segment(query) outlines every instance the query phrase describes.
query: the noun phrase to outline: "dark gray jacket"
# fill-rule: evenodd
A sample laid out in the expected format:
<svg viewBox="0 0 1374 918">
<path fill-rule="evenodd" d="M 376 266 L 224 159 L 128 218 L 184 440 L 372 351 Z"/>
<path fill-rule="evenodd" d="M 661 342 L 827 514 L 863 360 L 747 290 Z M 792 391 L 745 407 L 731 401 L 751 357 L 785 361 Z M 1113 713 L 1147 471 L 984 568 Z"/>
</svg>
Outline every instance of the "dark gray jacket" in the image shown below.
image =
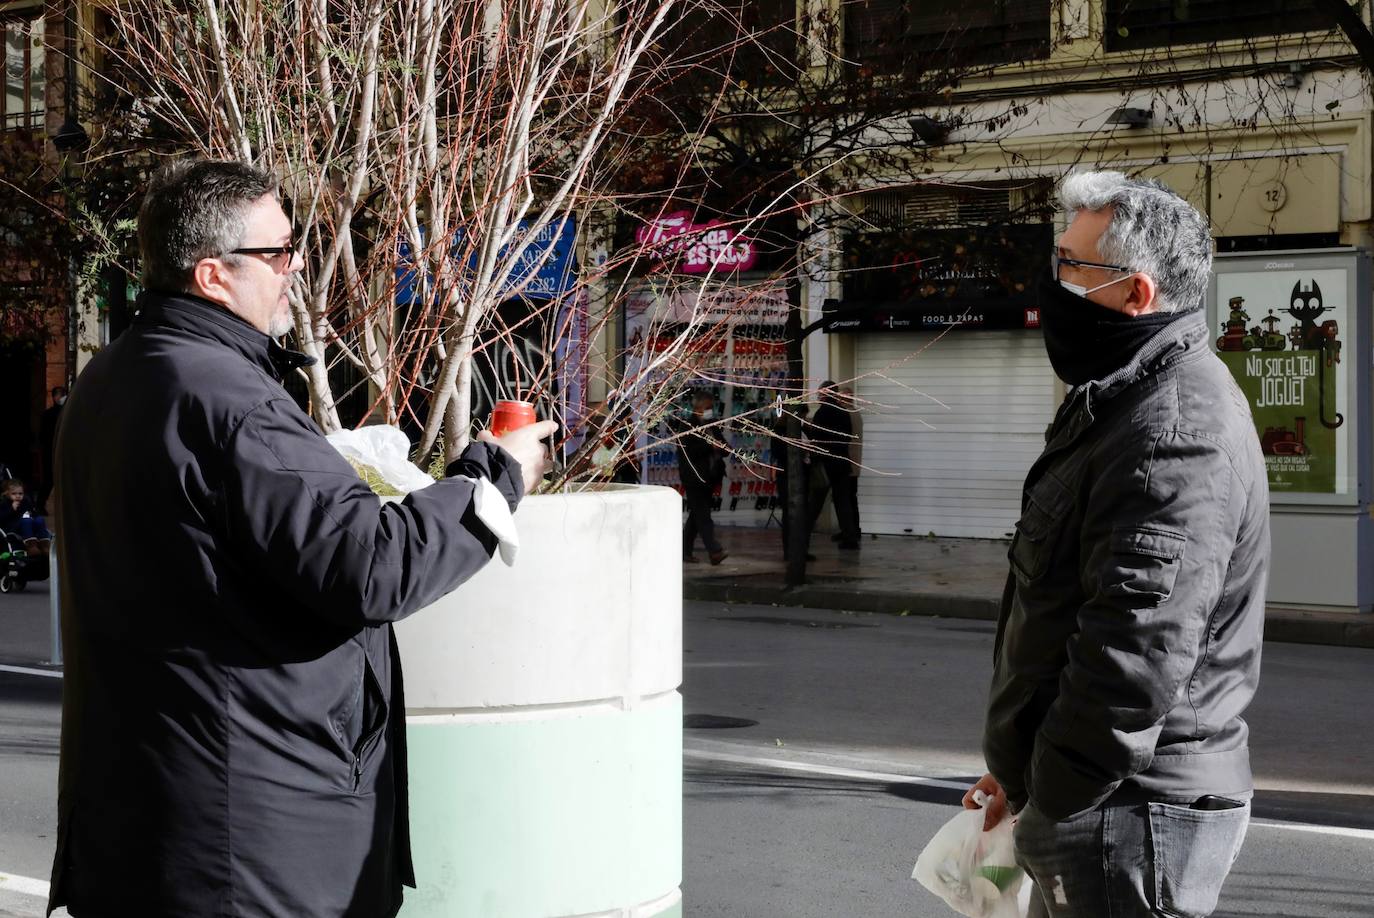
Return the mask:
<svg viewBox="0 0 1374 918">
<path fill-rule="evenodd" d="M 57 502 L 65 672 L 57 845 L 49 907 L 67 904 L 73 916 L 245 916 L 279 918 L 394 915 L 404 883 L 413 883 L 408 842 L 401 673 L 390 625 L 450 591 L 489 562 L 496 541 L 475 517 L 473 482 L 450 477 L 395 503 L 381 503 L 280 386 L 281 374 L 302 361 L 235 316 L 195 297 L 144 295 L 135 324 L 84 369 L 64 410 L 57 451 Z M 518 465 L 501 450 L 481 443 L 468 451 L 449 473 L 490 478 L 513 507 L 523 494 Z"/>
<path fill-rule="evenodd" d="M 1245 794 L 1252 789 L 1244 711 L 1258 684 L 1269 546 L 1267 477 L 1249 408 L 1225 367 L 1207 348 L 1207 327 L 1196 312 L 1166 325 L 1118 373 L 1072 390 L 1047 434 L 1047 446 L 1026 477 L 1022 513 L 1009 554 L 1012 566 L 1001 614 L 984 742 L 985 760 L 1017 809 L 1029 801 L 1049 818 L 1062 819 L 1092 809 L 1114 794 L 1120 799 Z"/>
</svg>

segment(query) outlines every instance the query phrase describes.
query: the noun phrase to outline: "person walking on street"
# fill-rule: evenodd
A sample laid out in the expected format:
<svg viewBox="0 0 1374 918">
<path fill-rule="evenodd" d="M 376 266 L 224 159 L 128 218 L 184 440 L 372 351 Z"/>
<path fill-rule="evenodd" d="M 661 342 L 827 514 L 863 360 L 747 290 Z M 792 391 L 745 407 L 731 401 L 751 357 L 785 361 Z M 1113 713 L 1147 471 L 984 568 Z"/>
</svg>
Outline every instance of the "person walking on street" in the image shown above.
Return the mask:
<svg viewBox="0 0 1374 918">
<path fill-rule="evenodd" d="M 557 428 L 547 421 L 471 445 L 435 484 L 392 503 L 379 500 L 280 385 L 283 375 L 312 361 L 275 341 L 292 327 L 288 293 L 303 264 L 270 174 L 237 162 L 177 162 L 153 177 L 138 218 L 144 290 L 131 328 L 93 358 L 75 384 L 57 432 L 55 509 L 59 532 L 62 638 L 66 658 L 59 771 L 58 830 L 48 909 L 65 905 L 74 918 L 221 916 L 269 918 L 394 916 L 414 879 L 408 837 L 404 707 L 399 657 L 391 625 L 448 593 L 487 564 L 498 543 L 488 524 L 500 526 L 548 468 L 542 440 Z"/>
<path fill-rule="evenodd" d="M 860 547 L 857 499 L 857 479 L 851 473 L 850 450 L 855 441 L 851 415 L 834 381 L 827 380 L 822 383 L 819 395 L 820 405 L 816 411 L 813 427 L 839 529 L 839 548 L 846 550 L 856 550 Z M 819 502 L 813 511 L 813 523 L 821 508 Z"/>
<path fill-rule="evenodd" d="M 1060 194 L 1073 219 L 1059 240 L 1039 295 L 1046 349 L 1055 372 L 1070 387 L 1025 482 L 997 635 L 983 747 L 989 772 L 975 787 L 993 796 L 984 824 L 1015 814 L 1015 855 L 1036 886 L 1029 915 L 1074 918 L 1210 915 L 1246 834 L 1253 791 L 1244 712 L 1258 686 L 1270 541 L 1267 472 L 1248 405 L 1225 367 L 1210 351 L 1202 306 L 1210 275 L 1212 244 L 1205 217 L 1162 184 L 1109 171 L 1070 175 Z"/>
<path fill-rule="evenodd" d="M 677 463 L 684 491 L 687 514 L 683 537 L 684 562 L 697 564 L 698 560 L 693 553 L 698 534 L 713 566 L 719 564 L 728 556 L 717 539 L 711 514 L 715 491 L 724 478 L 724 456 L 714 433 L 702 431 L 703 426 L 712 423 L 715 417 L 715 395 L 707 390 L 699 390 L 693 394 L 691 416 L 675 423 Z"/>
</svg>

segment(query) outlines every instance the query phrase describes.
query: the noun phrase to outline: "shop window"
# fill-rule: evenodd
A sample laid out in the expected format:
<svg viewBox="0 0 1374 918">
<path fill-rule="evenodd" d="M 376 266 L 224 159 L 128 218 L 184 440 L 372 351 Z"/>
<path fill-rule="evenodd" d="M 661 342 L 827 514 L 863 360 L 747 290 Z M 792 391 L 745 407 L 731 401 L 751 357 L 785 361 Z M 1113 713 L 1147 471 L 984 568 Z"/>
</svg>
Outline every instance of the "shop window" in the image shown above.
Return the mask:
<svg viewBox="0 0 1374 918">
<path fill-rule="evenodd" d="M 846 59 L 854 65 L 888 73 L 990 65 L 1048 58 L 1050 49 L 1050 0 L 984 0 L 975 4 L 960 0 L 844 0 L 844 45 Z"/>
<path fill-rule="evenodd" d="M 1253 38 L 1306 31 L 1330 31 L 1335 24 L 1316 8 L 1313 0 L 1159 0 L 1105 0 L 1105 47 L 1110 51 L 1152 48 Z"/>
<path fill-rule="evenodd" d="M 0 23 L 3 27 L 4 49 L 4 90 L 0 97 L 0 126 L 5 130 L 41 128 L 43 122 L 45 83 L 44 25 L 41 7 L 14 13 L 0 13 Z"/>
<path fill-rule="evenodd" d="M 795 81 L 798 75 L 797 0 L 720 0 L 707 4 L 688 1 L 672 8 L 656 42 L 658 54 L 652 55 L 654 66 L 668 60 L 675 68 L 685 64 L 701 68 L 703 72 L 750 84 L 777 84 Z M 627 10 L 622 6 L 622 23 Z"/>
</svg>

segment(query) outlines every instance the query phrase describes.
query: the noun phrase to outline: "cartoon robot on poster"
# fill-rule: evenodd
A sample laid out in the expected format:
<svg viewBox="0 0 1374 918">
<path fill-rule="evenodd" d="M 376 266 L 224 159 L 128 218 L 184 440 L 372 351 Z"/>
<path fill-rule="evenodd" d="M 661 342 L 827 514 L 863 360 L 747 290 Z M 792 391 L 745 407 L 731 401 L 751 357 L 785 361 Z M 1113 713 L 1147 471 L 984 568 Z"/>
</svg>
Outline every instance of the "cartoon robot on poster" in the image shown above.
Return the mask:
<svg viewBox="0 0 1374 918">
<path fill-rule="evenodd" d="M 1257 324 L 1247 330 L 1246 324 L 1251 318 L 1244 308 L 1244 297 L 1235 296 L 1229 300 L 1230 315 L 1221 327 L 1222 335 L 1217 341 L 1218 351 L 1228 352 L 1257 350 L 1266 351 L 1278 351 L 1287 348 L 1287 339 L 1274 329 L 1281 320 L 1270 309 L 1268 316 L 1259 321 L 1267 327 L 1263 331 Z"/>
</svg>

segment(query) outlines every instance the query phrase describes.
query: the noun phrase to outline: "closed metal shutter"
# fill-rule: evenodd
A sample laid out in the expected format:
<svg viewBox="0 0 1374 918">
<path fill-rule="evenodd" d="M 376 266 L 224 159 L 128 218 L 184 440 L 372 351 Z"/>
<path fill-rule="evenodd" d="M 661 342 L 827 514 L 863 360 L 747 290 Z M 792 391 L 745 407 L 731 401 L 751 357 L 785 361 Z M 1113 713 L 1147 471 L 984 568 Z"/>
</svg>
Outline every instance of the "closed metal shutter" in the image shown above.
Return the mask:
<svg viewBox="0 0 1374 918">
<path fill-rule="evenodd" d="M 989 538 L 1008 538 L 1020 513 L 1020 490 L 1025 474 L 1044 446 L 1044 433 L 1055 412 L 1055 380 L 1038 331 L 954 331 L 932 344 L 936 333 L 859 335 L 856 345 L 856 393 L 865 405 L 863 463 L 859 492 L 862 530 L 873 533 Z"/>
</svg>

